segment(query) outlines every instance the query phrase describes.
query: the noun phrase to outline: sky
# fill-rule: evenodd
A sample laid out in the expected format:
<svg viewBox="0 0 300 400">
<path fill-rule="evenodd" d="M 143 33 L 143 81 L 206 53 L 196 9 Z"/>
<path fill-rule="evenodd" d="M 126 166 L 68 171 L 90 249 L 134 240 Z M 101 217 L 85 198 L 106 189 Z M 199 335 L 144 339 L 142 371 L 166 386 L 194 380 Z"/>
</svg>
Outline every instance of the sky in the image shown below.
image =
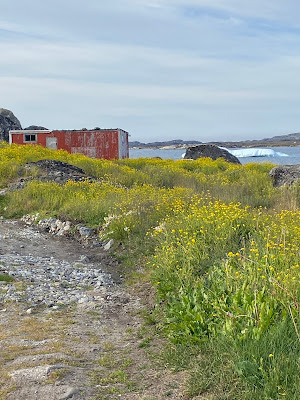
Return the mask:
<svg viewBox="0 0 300 400">
<path fill-rule="evenodd" d="M 296 0 L 149 0 L 52 0 L 48 3 L 37 0 L 0 0 L 0 107 L 12 110 L 23 126 L 42 125 L 49 129 L 120 128 L 129 132 L 131 141 L 151 142 L 178 139 L 206 141 L 258 139 L 300 131 L 300 2 Z"/>
</svg>

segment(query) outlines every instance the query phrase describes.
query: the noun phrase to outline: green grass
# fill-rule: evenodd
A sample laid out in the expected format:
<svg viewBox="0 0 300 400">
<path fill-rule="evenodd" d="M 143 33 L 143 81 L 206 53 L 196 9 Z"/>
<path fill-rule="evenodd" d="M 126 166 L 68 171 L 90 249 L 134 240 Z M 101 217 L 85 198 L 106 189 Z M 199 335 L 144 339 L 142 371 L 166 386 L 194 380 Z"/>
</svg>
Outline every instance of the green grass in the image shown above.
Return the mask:
<svg viewBox="0 0 300 400">
<path fill-rule="evenodd" d="M 0 281 L 10 283 L 8 282 L 12 282 L 14 279 L 13 277 L 8 274 L 4 273 L 0 273 Z"/>
<path fill-rule="evenodd" d="M 31 181 L 20 191 L 9 192 L 0 198 L 0 210 L 7 218 L 39 212 L 75 220 L 98 229 L 101 241 L 113 238 L 121 245 L 115 251 L 122 263 L 122 267 L 137 285 L 150 280 L 156 296 L 152 312 L 145 313 L 145 325 L 139 332 L 140 348 L 153 348 L 151 330 L 165 339 L 167 343 L 160 356 L 163 363 L 175 371 L 186 370 L 189 376 L 186 389 L 189 397 L 201 396 L 208 399 L 256 400 L 298 399 L 300 391 L 300 314 L 300 190 L 298 185 L 288 188 L 274 188 L 268 174 L 273 164 L 231 165 L 222 160 L 215 161 L 204 159 L 195 161 L 149 160 L 145 159 L 108 161 L 89 159 L 81 155 L 70 155 L 64 152 L 55 152 L 32 146 L 21 147 L 2 145 L 0 152 L 0 184 L 5 185 L 24 172 L 22 165 L 26 162 L 44 158 L 54 158 L 77 165 L 100 180 L 94 183 L 85 182 L 61 184 Z M 96 374 L 99 384 L 123 384 L 128 379 L 125 366 L 116 371 L 112 357 L 104 356 L 98 366 L 110 370 L 103 378 Z M 8 167 L 11 173 L 5 175 Z"/>
</svg>

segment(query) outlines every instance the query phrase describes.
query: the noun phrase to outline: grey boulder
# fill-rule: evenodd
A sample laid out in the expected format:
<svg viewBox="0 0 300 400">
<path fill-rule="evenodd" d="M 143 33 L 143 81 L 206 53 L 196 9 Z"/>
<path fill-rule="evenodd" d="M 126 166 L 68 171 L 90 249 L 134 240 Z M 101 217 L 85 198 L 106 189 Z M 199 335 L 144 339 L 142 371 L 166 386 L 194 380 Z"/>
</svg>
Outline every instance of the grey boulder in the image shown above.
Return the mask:
<svg viewBox="0 0 300 400">
<path fill-rule="evenodd" d="M 9 109 L 0 108 L 0 141 L 7 141 L 8 143 L 9 137 L 9 131 L 12 130 L 18 130 L 22 129 L 21 123 L 20 122 L 15 116 L 12 111 L 8 110 Z"/>
<path fill-rule="evenodd" d="M 295 183 L 300 183 L 300 165 L 283 165 L 275 167 L 269 172 L 269 176 L 273 179 L 273 184 L 275 187 L 279 187 L 285 185 L 291 185 Z"/>
<path fill-rule="evenodd" d="M 211 144 L 202 144 L 196 146 L 188 147 L 185 154 L 184 159 L 191 159 L 195 160 L 201 158 L 207 157 L 212 159 L 215 160 L 219 158 L 222 158 L 229 162 L 237 164 L 240 164 L 240 162 L 237 157 L 236 157 L 230 153 L 225 149 L 223 149 L 215 145 Z"/>
</svg>

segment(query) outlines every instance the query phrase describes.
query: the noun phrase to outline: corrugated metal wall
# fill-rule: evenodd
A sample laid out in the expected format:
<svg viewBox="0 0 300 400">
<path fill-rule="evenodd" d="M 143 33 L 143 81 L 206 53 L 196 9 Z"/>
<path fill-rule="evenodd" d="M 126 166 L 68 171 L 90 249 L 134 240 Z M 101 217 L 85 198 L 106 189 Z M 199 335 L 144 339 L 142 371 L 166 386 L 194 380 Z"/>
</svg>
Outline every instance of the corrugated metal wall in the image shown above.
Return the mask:
<svg viewBox="0 0 300 400">
<path fill-rule="evenodd" d="M 57 149 L 63 149 L 71 153 L 81 153 L 87 156 L 97 158 L 112 159 L 129 158 L 128 133 L 120 129 L 112 130 L 106 129 L 108 130 L 95 130 L 91 131 L 85 130 L 68 130 L 44 131 L 37 131 L 35 132 L 37 140 L 36 143 L 45 147 L 54 141 L 49 140 L 50 137 L 57 138 Z M 11 131 L 11 139 L 12 143 L 23 144 L 28 144 L 24 142 L 24 135 L 29 133 L 27 131 Z"/>
</svg>

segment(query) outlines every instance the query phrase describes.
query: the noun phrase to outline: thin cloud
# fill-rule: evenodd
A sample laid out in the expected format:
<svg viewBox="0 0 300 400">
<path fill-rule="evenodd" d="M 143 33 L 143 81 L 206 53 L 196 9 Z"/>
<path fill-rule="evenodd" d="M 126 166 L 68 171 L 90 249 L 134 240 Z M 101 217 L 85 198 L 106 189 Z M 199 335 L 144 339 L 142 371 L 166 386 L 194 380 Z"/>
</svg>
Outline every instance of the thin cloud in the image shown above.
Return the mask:
<svg viewBox="0 0 300 400">
<path fill-rule="evenodd" d="M 136 140 L 171 138 L 183 136 L 204 141 L 214 135 L 216 139 L 264 137 L 274 133 L 287 133 L 296 129 L 300 104 L 298 79 L 300 42 L 297 17 L 300 6 L 294 0 L 254 1 L 243 4 L 236 0 L 117 0 L 101 4 L 98 0 L 90 0 L 88 6 L 77 0 L 54 0 L 47 4 L 32 0 L 20 3 L 16 14 L 13 2 L 4 0 L 0 20 L 0 52 L 5 55 L 0 61 L 0 106 L 12 109 L 25 125 L 35 123 L 52 128 L 75 128 L 86 126 L 119 127 L 130 131 Z"/>
</svg>

